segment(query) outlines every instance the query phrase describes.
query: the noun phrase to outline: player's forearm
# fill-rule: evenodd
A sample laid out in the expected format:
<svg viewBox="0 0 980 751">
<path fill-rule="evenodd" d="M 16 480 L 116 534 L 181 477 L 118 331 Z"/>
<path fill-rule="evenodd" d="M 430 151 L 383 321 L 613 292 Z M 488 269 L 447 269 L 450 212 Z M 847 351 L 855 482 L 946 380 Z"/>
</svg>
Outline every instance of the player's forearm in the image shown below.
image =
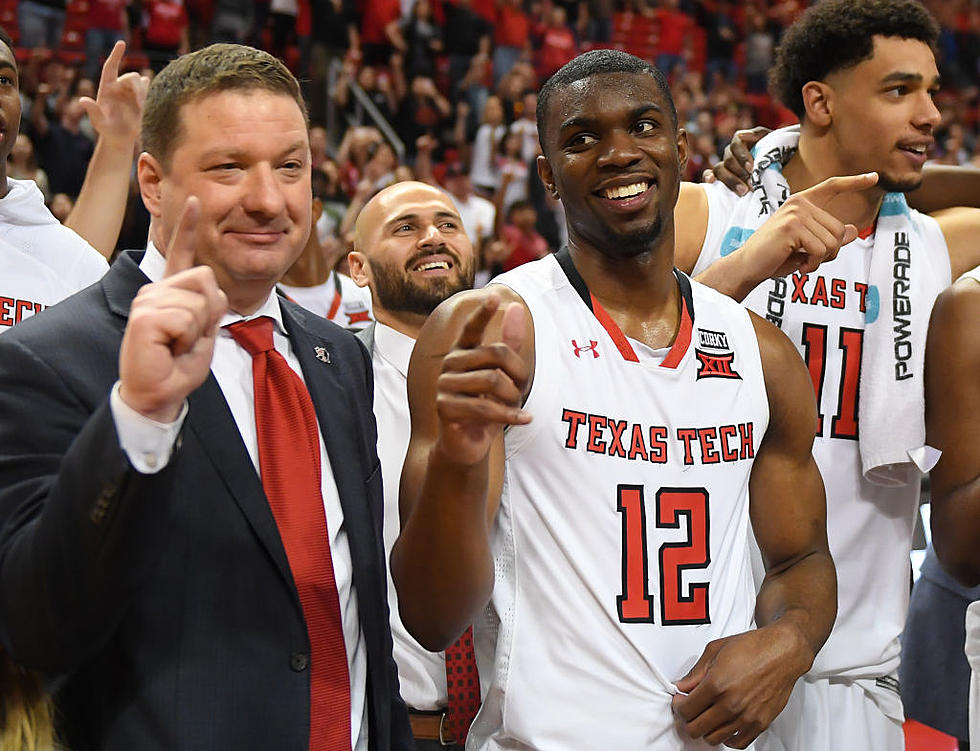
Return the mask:
<svg viewBox="0 0 980 751">
<path fill-rule="evenodd" d="M 907 194 L 909 204 L 914 208 L 925 213 L 958 206 L 980 207 L 980 169 L 947 165 L 927 165 L 922 171 L 922 182 L 919 188 Z"/>
<path fill-rule="evenodd" d="M 837 583 L 835 566 L 828 550 L 813 550 L 789 565 L 770 569 L 757 596 L 756 607 L 756 621 L 759 627 L 775 627 L 798 639 L 797 654 L 800 660 L 801 675 L 809 669 L 816 655 L 830 634 L 836 617 L 837 601 Z"/>
<path fill-rule="evenodd" d="M 946 570 L 965 586 L 972 587 L 980 584 L 980 547 L 976 544 L 980 537 L 980 476 L 948 491 L 933 489 L 931 522 L 933 543 L 938 558 Z"/>
<path fill-rule="evenodd" d="M 73 209 L 65 223 L 108 259 L 113 253 L 123 222 L 128 197 L 133 158 L 133 142 L 125 140 L 114 141 L 101 137 L 97 143 L 88 167 L 83 185 Z"/>
<path fill-rule="evenodd" d="M 429 454 L 422 471 L 414 474 L 408 460 L 401 487 L 402 529 L 391 556 L 391 570 L 399 597 L 399 611 L 405 627 L 425 648 L 436 651 L 444 649 L 460 635 L 486 605 L 493 587 L 494 572 L 487 523 L 488 470 L 485 463 L 475 466 L 466 466 L 455 463 L 433 450 Z"/>
</svg>

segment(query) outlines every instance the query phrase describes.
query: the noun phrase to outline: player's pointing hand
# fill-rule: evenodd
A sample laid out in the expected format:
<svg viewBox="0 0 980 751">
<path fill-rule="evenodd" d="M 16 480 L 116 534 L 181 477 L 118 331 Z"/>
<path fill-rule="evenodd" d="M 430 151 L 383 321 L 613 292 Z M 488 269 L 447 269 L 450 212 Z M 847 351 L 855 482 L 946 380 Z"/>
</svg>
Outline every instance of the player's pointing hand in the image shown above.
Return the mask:
<svg viewBox="0 0 980 751">
<path fill-rule="evenodd" d="M 521 303 L 511 303 L 502 308 L 499 294 L 489 290 L 479 301 L 467 318 L 451 350 L 446 354 L 437 384 L 436 404 L 441 426 L 439 446 L 446 457 L 463 464 L 474 464 L 484 458 L 494 438 L 505 425 L 529 423 L 531 417 L 520 408 L 530 376 L 529 367 L 520 353 L 526 337 L 527 315 Z"/>
</svg>

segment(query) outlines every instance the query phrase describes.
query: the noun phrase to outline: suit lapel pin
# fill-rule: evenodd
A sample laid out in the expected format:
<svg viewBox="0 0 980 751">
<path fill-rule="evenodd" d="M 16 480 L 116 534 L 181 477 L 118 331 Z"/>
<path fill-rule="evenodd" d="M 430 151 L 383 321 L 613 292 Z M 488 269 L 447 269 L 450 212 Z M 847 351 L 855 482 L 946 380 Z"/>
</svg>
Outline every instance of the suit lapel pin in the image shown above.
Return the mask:
<svg viewBox="0 0 980 751">
<path fill-rule="evenodd" d="M 330 362 L 330 355 L 324 347 L 320 346 L 315 346 L 314 349 L 316 358 L 322 362 L 329 364 Z"/>
</svg>

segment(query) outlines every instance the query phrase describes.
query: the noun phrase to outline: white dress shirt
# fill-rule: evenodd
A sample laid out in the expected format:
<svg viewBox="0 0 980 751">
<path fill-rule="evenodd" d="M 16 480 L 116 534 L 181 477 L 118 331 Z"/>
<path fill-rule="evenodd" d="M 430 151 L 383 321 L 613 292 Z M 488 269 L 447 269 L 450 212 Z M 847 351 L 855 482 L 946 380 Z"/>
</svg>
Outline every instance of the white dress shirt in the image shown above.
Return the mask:
<svg viewBox="0 0 980 751">
<path fill-rule="evenodd" d="M 334 575 L 339 597 L 350 676 L 352 745 L 353 751 L 368 751 L 368 713 L 366 699 L 367 658 L 359 621 L 357 600 L 352 578 L 352 563 L 340 499 L 323 439 L 322 430 L 318 423 L 321 471 L 321 488 L 329 536 Z M 216 339 L 211 369 L 230 409 L 255 469 L 259 472 L 258 447 L 255 420 L 251 355 L 235 341 L 223 327 Z M 119 396 L 117 382 L 110 399 L 110 406 L 122 447 L 138 472 L 154 472 L 166 465 L 172 453 L 174 442 L 187 413 L 187 404 L 174 423 L 162 424 L 144 417 L 127 406 Z M 246 318 L 229 310 L 222 319 L 222 327 L 238 321 L 267 315 L 275 321 L 274 346 L 305 384 L 305 378 L 285 332 L 278 298 L 273 291 L 259 310 Z M 150 241 L 139 268 L 153 282 L 163 279 L 165 259 Z"/>
<path fill-rule="evenodd" d="M 407 392 L 407 371 L 415 340 L 381 323 L 376 323 L 372 358 L 375 382 L 374 409 L 377 423 L 385 428 L 379 431 L 378 445 L 384 488 L 384 538 L 386 558 L 390 558 L 391 551 L 400 529 L 400 521 L 398 505 L 400 476 L 407 450 L 411 429 Z M 433 653 L 426 650 L 407 632 L 399 617 L 396 591 L 388 568 L 388 594 L 394 658 L 398 668 L 401 695 L 409 708 L 424 711 L 440 709 L 447 707 L 447 691 L 444 653 Z"/>
</svg>

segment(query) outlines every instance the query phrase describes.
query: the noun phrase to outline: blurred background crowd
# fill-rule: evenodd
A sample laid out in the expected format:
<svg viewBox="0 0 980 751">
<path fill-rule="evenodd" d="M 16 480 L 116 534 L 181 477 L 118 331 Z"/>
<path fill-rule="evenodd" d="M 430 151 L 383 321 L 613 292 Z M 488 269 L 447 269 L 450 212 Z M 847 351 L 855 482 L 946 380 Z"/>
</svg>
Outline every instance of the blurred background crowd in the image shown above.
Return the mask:
<svg viewBox="0 0 980 751">
<path fill-rule="evenodd" d="M 311 116 L 316 193 L 326 207 L 319 223 L 320 241 L 342 258 L 357 211 L 376 190 L 409 175 L 444 186 L 453 195 L 480 255 L 483 279 L 562 245 L 560 205 L 543 190 L 536 174 L 535 93 L 541 81 L 580 52 L 598 46 L 613 46 L 652 60 L 669 75 L 682 125 L 687 129 L 692 149 L 685 178 L 699 181 L 702 170 L 716 161 L 735 130 L 758 124 L 775 127 L 795 119 L 768 96 L 766 76 L 783 29 L 805 9 L 805 0 L 588 0 L 582 3 L 565 0 L 0 0 L 0 24 L 12 34 L 21 68 L 22 127 L 10 157 L 9 176 L 36 179 L 54 215 L 66 217 L 81 186 L 94 143 L 94 133 L 78 98 L 93 95 L 102 61 L 118 38 L 128 42 L 125 68 L 153 73 L 175 55 L 214 41 L 242 42 L 265 48 L 286 60 L 303 82 Z M 977 82 L 980 71 L 980 0 L 926 0 L 943 27 L 939 59 L 944 88 L 938 99 L 943 116 L 932 158 L 939 163 L 980 165 Z M 148 222 L 134 183 L 118 247 L 143 247 Z"/>
</svg>

